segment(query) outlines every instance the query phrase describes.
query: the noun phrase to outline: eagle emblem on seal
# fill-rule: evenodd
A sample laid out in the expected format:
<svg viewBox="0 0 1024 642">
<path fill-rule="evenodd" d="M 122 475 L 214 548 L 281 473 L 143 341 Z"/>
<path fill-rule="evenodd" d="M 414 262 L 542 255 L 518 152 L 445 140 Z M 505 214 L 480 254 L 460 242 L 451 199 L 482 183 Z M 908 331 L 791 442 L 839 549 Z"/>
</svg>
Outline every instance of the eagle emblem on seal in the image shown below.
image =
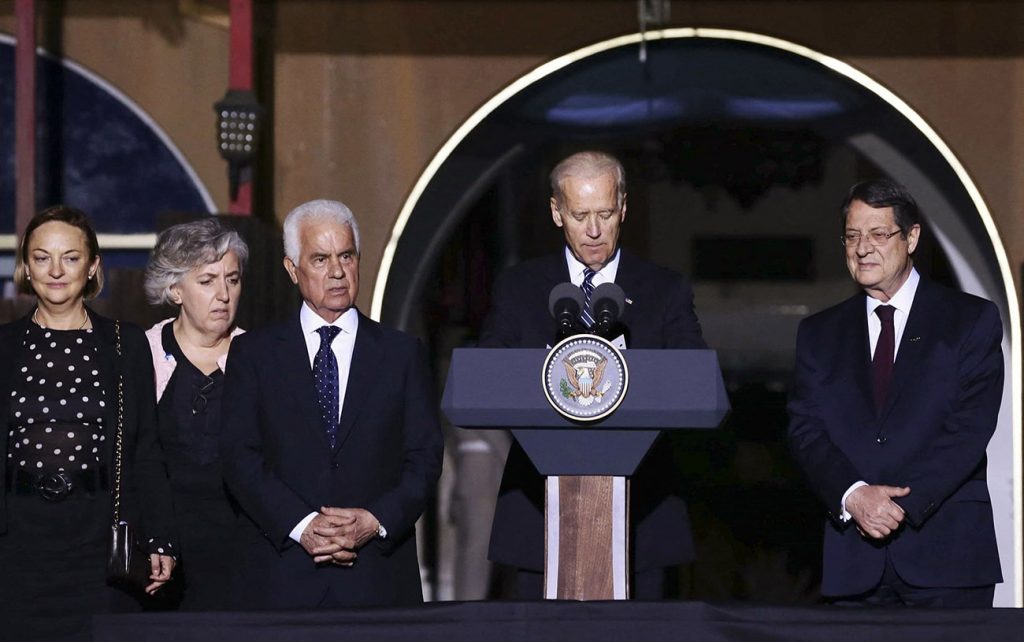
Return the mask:
<svg viewBox="0 0 1024 642">
<path fill-rule="evenodd" d="M 562 359 L 566 374 L 561 391 L 564 397 L 575 400 L 578 404 L 585 407 L 600 401 L 611 386 L 611 382 L 604 380 L 604 373 L 608 362 L 607 357 L 588 350 L 581 350 Z"/>
</svg>

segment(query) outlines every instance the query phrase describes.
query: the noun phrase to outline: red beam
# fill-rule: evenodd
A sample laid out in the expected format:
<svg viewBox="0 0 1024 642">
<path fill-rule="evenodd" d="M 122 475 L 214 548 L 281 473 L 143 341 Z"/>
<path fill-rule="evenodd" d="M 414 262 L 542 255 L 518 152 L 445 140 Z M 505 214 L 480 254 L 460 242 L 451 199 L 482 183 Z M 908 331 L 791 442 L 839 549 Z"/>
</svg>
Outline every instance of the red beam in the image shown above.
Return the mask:
<svg viewBox="0 0 1024 642">
<path fill-rule="evenodd" d="M 15 74 L 15 179 L 16 204 L 15 229 L 18 236 L 24 231 L 35 212 L 35 194 L 36 190 L 35 169 L 36 147 L 36 76 L 35 56 L 36 44 L 35 19 L 35 0 L 15 0 L 16 29 Z"/>
<path fill-rule="evenodd" d="M 252 90 L 253 81 L 253 0 L 230 0 L 230 40 L 229 63 L 229 85 L 230 89 Z M 241 182 L 235 199 L 229 202 L 229 213 L 247 215 L 252 213 L 252 172 L 250 167 L 243 168 Z"/>
<path fill-rule="evenodd" d="M 229 85 L 231 89 L 251 90 L 253 82 L 252 70 L 253 66 L 253 11 L 252 0 L 230 0 L 230 22 Z"/>
</svg>

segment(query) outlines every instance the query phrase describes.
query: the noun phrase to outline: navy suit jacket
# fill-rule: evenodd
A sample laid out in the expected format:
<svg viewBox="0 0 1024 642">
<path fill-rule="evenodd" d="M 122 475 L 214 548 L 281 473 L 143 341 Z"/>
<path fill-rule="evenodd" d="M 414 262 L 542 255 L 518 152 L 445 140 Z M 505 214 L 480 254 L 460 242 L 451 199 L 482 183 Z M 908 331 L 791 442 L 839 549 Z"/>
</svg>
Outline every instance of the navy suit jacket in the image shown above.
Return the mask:
<svg viewBox="0 0 1024 642">
<path fill-rule="evenodd" d="M 921 278 L 899 347 L 889 397 L 880 413 L 874 409 L 865 297 L 862 293 L 802 321 L 798 332 L 794 389 L 789 404 L 789 442 L 798 461 L 827 508 L 830 519 L 825 526 L 822 594 L 833 596 L 855 595 L 873 590 L 883 575 L 886 551 L 902 580 L 918 587 L 965 587 L 989 585 L 1001 580 L 986 473 L 986 448 L 996 426 L 1003 385 L 1002 325 L 997 308 L 987 300 L 948 289 Z M 905 510 L 905 522 L 897 532 L 881 542 L 862 537 L 852 523 L 839 520 L 842 494 L 859 479 L 868 483 L 910 487 L 910 495 L 894 500 Z"/>
<path fill-rule="evenodd" d="M 615 281 L 630 301 L 620 318 L 621 332 L 625 334 L 628 348 L 706 348 L 694 310 L 692 288 L 681 275 L 621 250 L 620 261 Z M 693 560 L 694 551 L 689 519 L 674 466 L 670 443 L 659 439 L 631 479 L 630 511 L 631 515 L 634 572 Z M 570 280 L 564 252 L 526 262 L 506 272 L 497 282 L 479 343 L 480 347 L 543 348 L 556 342 L 557 326 L 548 309 L 549 291 L 556 285 Z M 526 570 L 542 571 L 544 562 L 544 481 L 517 443 L 512 445 L 506 465 L 493 521 L 489 554 L 490 560 Z"/>
<path fill-rule="evenodd" d="M 222 458 L 226 483 L 241 509 L 239 521 L 238 607 L 247 608 L 308 608 L 318 605 L 329 591 L 346 606 L 405 605 L 423 602 L 413 526 L 434 494 L 441 469 L 443 443 L 437 416 L 436 397 L 423 345 L 415 339 L 360 315 L 336 446 L 332 451 L 321 423 L 307 350 L 297 312 L 287 321 L 233 339 L 226 372 L 222 441 Z M 322 506 L 366 509 L 379 519 L 389 533 L 385 540 L 373 540 L 358 551 L 358 559 L 352 567 L 316 566 L 304 549 L 288 536 L 301 520 Z"/>
</svg>

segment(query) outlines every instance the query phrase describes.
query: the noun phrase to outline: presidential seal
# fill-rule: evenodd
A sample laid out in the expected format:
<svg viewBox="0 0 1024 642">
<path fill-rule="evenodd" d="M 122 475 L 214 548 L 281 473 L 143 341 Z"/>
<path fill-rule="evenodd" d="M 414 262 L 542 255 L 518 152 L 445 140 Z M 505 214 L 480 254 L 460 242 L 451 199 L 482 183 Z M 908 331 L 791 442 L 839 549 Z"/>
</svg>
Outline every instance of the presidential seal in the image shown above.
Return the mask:
<svg viewBox="0 0 1024 642">
<path fill-rule="evenodd" d="M 608 341 L 595 335 L 588 334 L 569 337 L 557 344 L 545 359 L 542 374 L 543 388 L 548 401 L 557 412 L 572 420 L 588 422 L 599 420 L 609 415 L 618 407 L 625 395 L 628 384 L 628 371 L 621 353 Z"/>
</svg>

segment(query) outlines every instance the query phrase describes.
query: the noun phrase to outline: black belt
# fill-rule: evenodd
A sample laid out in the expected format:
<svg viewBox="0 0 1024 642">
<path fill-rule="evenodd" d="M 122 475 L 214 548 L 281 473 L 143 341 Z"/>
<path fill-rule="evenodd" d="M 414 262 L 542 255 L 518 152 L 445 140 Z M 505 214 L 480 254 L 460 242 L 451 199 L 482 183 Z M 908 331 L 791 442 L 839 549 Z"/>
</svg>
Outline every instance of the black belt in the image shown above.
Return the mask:
<svg viewBox="0 0 1024 642">
<path fill-rule="evenodd" d="M 6 481 L 6 490 L 20 496 L 37 494 L 48 501 L 61 501 L 73 493 L 84 493 L 91 496 L 100 491 L 108 491 L 110 487 L 106 465 L 98 468 L 72 472 L 68 471 L 42 474 L 30 472 L 22 469 L 9 470 Z"/>
</svg>

